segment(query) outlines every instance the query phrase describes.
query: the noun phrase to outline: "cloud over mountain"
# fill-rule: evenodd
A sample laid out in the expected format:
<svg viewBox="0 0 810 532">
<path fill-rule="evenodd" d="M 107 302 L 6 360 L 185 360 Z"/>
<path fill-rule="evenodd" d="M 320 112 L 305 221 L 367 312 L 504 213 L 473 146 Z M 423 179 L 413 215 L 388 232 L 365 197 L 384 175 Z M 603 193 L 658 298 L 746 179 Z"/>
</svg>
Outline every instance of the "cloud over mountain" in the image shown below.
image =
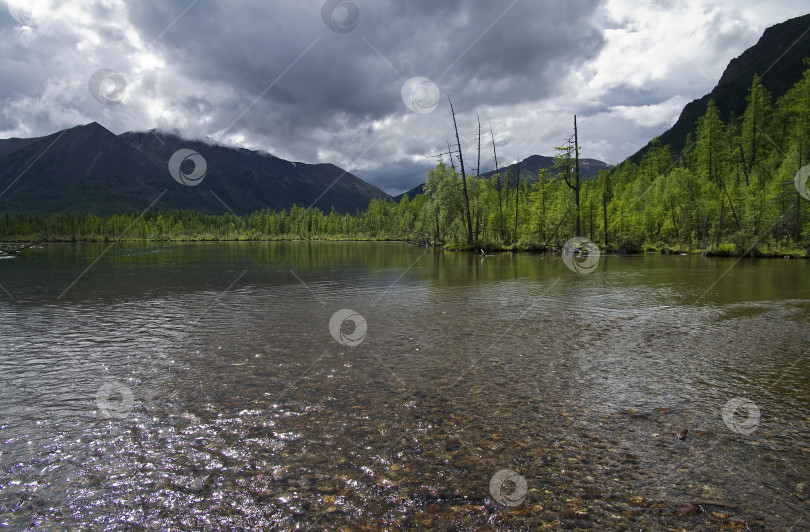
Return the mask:
<svg viewBox="0 0 810 532">
<path fill-rule="evenodd" d="M 490 120 L 504 157 L 518 158 L 534 153 L 550 153 L 570 128 L 570 114 L 579 113 L 585 155 L 615 163 L 673 123 L 680 104 L 708 92 L 730 57 L 754 43 L 764 27 L 803 11 L 788 1 L 772 3 L 767 10 L 750 1 L 732 8 L 703 1 L 636 3 L 621 1 L 557 0 L 540 2 L 471 0 L 388 2 L 307 0 L 272 2 L 246 1 L 232 4 L 203 0 L 187 2 L 102 0 L 35 1 L 22 3 L 13 0 L 0 28 L 0 93 L 4 102 L 0 116 L 0 137 L 41 135 L 94 120 L 115 132 L 156 128 L 194 138 L 215 138 L 221 143 L 266 150 L 280 157 L 309 162 L 329 162 L 363 173 L 393 193 L 408 188 L 408 183 L 391 181 L 382 170 L 398 163 L 422 168 L 451 135 L 445 92 L 452 96 L 466 145 L 474 140 L 478 112 L 487 131 Z M 432 113 L 413 112 L 402 100 L 402 85 L 415 75 L 434 82 L 440 96 Z M 120 73 L 127 85 L 121 103 L 106 105 L 91 97 L 88 84 L 93 74 L 103 68 Z M 98 89 L 111 90 L 110 79 Z M 623 130 L 621 141 L 612 131 Z"/>
</svg>

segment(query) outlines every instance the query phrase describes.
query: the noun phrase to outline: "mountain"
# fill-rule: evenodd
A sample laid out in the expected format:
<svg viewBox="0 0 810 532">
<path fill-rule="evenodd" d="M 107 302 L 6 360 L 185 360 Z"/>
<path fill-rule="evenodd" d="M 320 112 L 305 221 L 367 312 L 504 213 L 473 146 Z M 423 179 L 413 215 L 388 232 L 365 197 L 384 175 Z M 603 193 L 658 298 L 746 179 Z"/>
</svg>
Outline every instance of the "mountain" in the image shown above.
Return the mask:
<svg viewBox="0 0 810 532">
<path fill-rule="evenodd" d="M 533 155 L 521 161 L 498 169 L 504 185 L 509 178 L 510 186 L 514 187 L 517 181 L 518 165 L 520 169 L 520 178 L 525 182 L 536 182 L 538 178 L 538 173 L 540 169 L 552 170 L 555 158 L 547 156 Z M 613 166 L 601 161 L 593 159 L 579 159 L 581 179 L 593 179 L 603 169 L 611 170 Z M 410 199 L 419 194 L 424 193 L 424 185 L 421 184 L 393 199 L 399 202 L 406 193 Z M 496 174 L 495 170 L 482 174 L 481 178 L 491 178 Z"/>
<path fill-rule="evenodd" d="M 94 122 L 38 138 L 0 140 L 0 211 L 39 214 L 62 212 L 105 214 L 142 211 L 159 197 L 154 209 L 182 209 L 221 214 L 229 209 L 240 215 L 269 207 L 274 210 L 288 209 L 295 204 L 305 207 L 312 205 L 328 212 L 333 208 L 343 213 L 366 208 L 372 197 L 388 198 L 388 194 L 331 164 L 310 164 L 289 162 L 266 153 L 207 144 L 154 131 L 116 135 Z M 187 186 L 173 180 L 167 165 L 172 155 L 180 148 L 193 150 L 202 155 L 207 166 L 206 174 L 198 186 Z M 192 162 L 180 166 L 184 172 L 193 172 Z"/>
<path fill-rule="evenodd" d="M 726 122 L 732 113 L 740 117 L 744 112 L 747 105 L 747 94 L 755 74 L 761 78 L 763 84 L 771 93 L 774 102 L 801 79 L 806 67 L 802 60 L 810 56 L 810 13 L 773 26 L 768 28 L 756 44 L 731 61 L 723 73 L 719 82 L 710 93 L 686 105 L 674 126 L 658 137 L 662 145 L 669 145 L 673 153 L 677 154 L 683 152 L 687 135 L 696 130 L 697 120 L 705 113 L 709 100 L 713 100 L 717 106 L 722 120 Z M 629 158 L 637 164 L 652 145 L 652 141 Z"/>
<path fill-rule="evenodd" d="M 504 177 L 508 176 L 510 180 L 510 184 L 514 187 L 517 182 L 517 174 L 519 165 L 521 179 L 525 181 L 534 182 L 538 180 L 538 173 L 540 169 L 552 170 L 554 163 L 554 158 L 548 156 L 532 155 L 519 163 L 515 163 L 499 169 L 501 176 Z M 579 159 L 580 178 L 587 180 L 594 178 L 603 169 L 611 169 L 612 166 L 604 162 L 593 159 Z M 482 177 L 489 178 L 495 175 L 495 170 L 482 174 Z"/>
<path fill-rule="evenodd" d="M 424 193 L 424 184 L 420 184 L 415 187 L 405 192 L 393 197 L 394 201 L 398 202 L 402 200 L 405 195 L 406 195 L 411 199 L 415 197 L 416 195 Z"/>
</svg>

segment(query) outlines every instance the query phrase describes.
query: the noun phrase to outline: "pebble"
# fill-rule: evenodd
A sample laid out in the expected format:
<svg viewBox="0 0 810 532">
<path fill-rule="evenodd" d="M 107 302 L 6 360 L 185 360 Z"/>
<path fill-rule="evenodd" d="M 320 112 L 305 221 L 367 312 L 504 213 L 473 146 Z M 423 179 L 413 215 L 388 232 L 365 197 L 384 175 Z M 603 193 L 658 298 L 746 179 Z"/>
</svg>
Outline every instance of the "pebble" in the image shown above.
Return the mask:
<svg viewBox="0 0 810 532">
<path fill-rule="evenodd" d="M 678 517 L 682 518 L 689 517 L 693 517 L 699 515 L 702 511 L 699 505 L 694 504 L 690 504 L 680 509 L 677 513 Z"/>
</svg>

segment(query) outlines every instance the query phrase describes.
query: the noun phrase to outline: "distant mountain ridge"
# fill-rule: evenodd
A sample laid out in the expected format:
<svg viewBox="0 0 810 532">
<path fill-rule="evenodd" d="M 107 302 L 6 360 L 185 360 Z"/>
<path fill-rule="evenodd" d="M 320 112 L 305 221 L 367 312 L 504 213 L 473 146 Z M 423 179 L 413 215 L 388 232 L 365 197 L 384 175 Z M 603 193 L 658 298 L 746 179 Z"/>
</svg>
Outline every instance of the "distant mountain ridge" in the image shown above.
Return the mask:
<svg viewBox="0 0 810 532">
<path fill-rule="evenodd" d="M 516 186 L 518 166 L 520 170 L 520 177 L 522 181 L 532 183 L 537 181 L 540 169 L 552 170 L 554 163 L 554 158 L 549 156 L 533 155 L 521 161 L 499 168 L 498 172 L 501 176 L 503 186 L 508 180 L 511 187 Z M 579 160 L 581 178 L 587 180 L 594 178 L 602 169 L 611 170 L 613 166 L 595 159 L 585 158 Z M 421 184 L 406 192 L 393 198 L 398 202 L 406 193 L 410 199 L 419 194 L 424 193 L 424 184 Z M 482 178 L 491 178 L 495 176 L 496 170 L 480 174 Z"/>
<path fill-rule="evenodd" d="M 519 167 L 521 180 L 526 180 L 530 182 L 537 182 L 539 169 L 545 169 L 551 171 L 554 165 L 554 158 L 549 156 L 533 155 L 519 162 L 508 165 L 499 169 L 499 172 L 503 178 L 510 177 L 510 186 L 514 186 L 517 182 L 517 172 Z M 587 180 L 594 178 L 603 169 L 610 169 L 614 166 L 599 160 L 587 158 L 581 158 L 579 161 L 580 177 Z M 495 170 L 482 174 L 482 177 L 489 178 L 495 175 Z"/>
<path fill-rule="evenodd" d="M 698 119 L 705 114 L 709 100 L 714 100 L 723 121 L 727 121 L 731 114 L 742 115 L 747 105 L 747 94 L 755 74 L 760 76 L 762 83 L 770 92 L 774 101 L 800 80 L 805 69 L 802 59 L 810 57 L 810 13 L 767 28 L 756 44 L 746 50 L 738 57 L 731 60 L 718 83 L 710 93 L 687 104 L 674 125 L 658 137 L 661 145 L 669 145 L 674 154 L 679 154 L 684 150 L 687 135 L 695 131 Z M 628 159 L 638 163 L 652 145 L 652 141 Z"/>
<path fill-rule="evenodd" d="M 40 215 L 55 213 L 89 213 L 101 215 L 144 210 L 160 196 L 153 209 L 179 209 L 221 214 L 232 208 L 238 216 L 266 208 L 274 210 L 288 209 L 294 205 L 305 207 L 313 206 L 327 212 L 333 208 L 342 213 L 365 209 L 372 198 L 389 198 L 382 190 L 331 164 L 293 163 L 265 153 L 186 140 L 176 136 L 154 131 L 116 135 L 94 122 L 38 138 L 0 139 L 0 211 Z M 198 186 L 187 186 L 175 181 L 169 172 L 168 163 L 173 153 L 182 148 L 193 150 L 204 156 L 208 171 Z"/>
<path fill-rule="evenodd" d="M 115 134 L 94 122 L 36 138 L 0 139 L 0 212 L 42 215 L 62 212 L 105 214 L 142 211 L 155 201 L 154 209 L 179 209 L 213 213 L 234 212 L 241 215 L 267 208 L 274 210 L 289 209 L 292 205 L 313 206 L 327 212 L 333 208 L 342 213 L 365 209 L 372 198 L 390 198 L 388 194 L 354 175 L 330 164 L 293 163 L 265 153 L 186 140 L 177 136 L 156 131 Z M 698 118 L 704 114 L 709 100 L 714 100 L 725 122 L 731 114 L 740 115 L 745 111 L 747 93 L 754 75 L 758 74 L 775 101 L 800 79 L 806 67 L 801 60 L 810 56 L 810 18 L 809 14 L 767 28 L 756 44 L 729 63 L 718 83 L 710 93 L 686 105 L 676 124 L 657 138 L 661 145 L 669 145 L 674 155 L 683 152 L 688 134 L 695 131 Z M 174 152 L 182 148 L 198 151 L 206 160 L 207 172 L 201 184 L 192 188 L 178 183 L 169 175 L 168 162 Z M 539 169 L 553 166 L 553 157 L 533 155 L 520 162 L 520 178 L 535 182 Z M 582 176 L 587 179 L 612 166 L 592 159 L 581 159 Z M 510 176 L 514 187 L 518 163 L 500 168 L 501 177 Z M 627 160 L 638 162 L 652 145 L 652 141 Z M 422 184 L 406 192 L 410 198 L 423 191 Z M 495 172 L 486 172 L 483 177 L 491 177 Z"/>
</svg>

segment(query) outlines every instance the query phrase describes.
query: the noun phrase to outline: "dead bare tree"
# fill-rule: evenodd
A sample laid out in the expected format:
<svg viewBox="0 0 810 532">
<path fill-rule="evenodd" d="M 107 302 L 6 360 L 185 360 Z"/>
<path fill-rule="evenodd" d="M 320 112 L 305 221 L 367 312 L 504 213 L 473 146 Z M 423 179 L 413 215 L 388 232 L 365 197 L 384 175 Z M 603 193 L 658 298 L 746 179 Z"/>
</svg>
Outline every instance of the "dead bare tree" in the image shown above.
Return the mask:
<svg viewBox="0 0 810 532">
<path fill-rule="evenodd" d="M 801 196 L 797 189 L 795 201 L 795 211 L 794 234 L 794 242 L 799 243 L 801 224 Z M 799 142 L 798 149 L 798 167 L 802 169 L 802 147 L 801 142 Z"/>
<path fill-rule="evenodd" d="M 605 247 L 609 246 L 608 245 L 608 208 L 607 210 L 608 203 L 609 173 L 605 172 L 603 174 L 604 183 L 603 181 L 602 199 L 603 219 L 604 243 Z"/>
<path fill-rule="evenodd" d="M 581 186 L 579 168 L 579 157 L 578 136 L 576 116 L 574 114 L 574 132 L 573 136 L 575 163 L 573 181 L 570 172 L 570 167 L 566 168 L 564 175 L 564 179 L 567 186 L 573 190 L 575 197 L 576 219 L 575 223 L 576 227 L 576 235 L 581 235 L 580 208 L 580 192 Z M 569 148 L 571 139 L 569 137 Z"/>
<path fill-rule="evenodd" d="M 451 99 L 447 94 L 448 100 L 450 105 L 458 148 L 458 156 L 460 163 L 460 167 L 462 179 L 462 186 L 464 201 L 464 216 L 466 224 L 467 238 L 467 243 L 471 245 L 473 236 L 472 231 L 472 223 L 470 211 L 470 206 L 467 186 L 466 175 L 463 159 L 462 148 L 460 141 L 455 114 Z"/>
<path fill-rule="evenodd" d="M 481 149 L 481 130 L 480 117 L 478 113 L 476 113 L 477 120 L 478 126 L 478 134 L 477 141 L 478 145 L 476 175 L 476 179 L 480 179 L 480 171 Z M 479 201 L 476 211 L 475 240 L 479 240 L 481 229 L 481 212 L 482 208 Z"/>
<path fill-rule="evenodd" d="M 498 197 L 499 223 L 500 238 L 503 240 L 503 214 L 502 209 L 501 188 L 501 184 L 495 142 L 491 122 L 490 123 L 490 130 L 491 134 L 494 157 L 497 192 Z"/>
<path fill-rule="evenodd" d="M 478 155 L 476 173 L 476 177 L 480 177 L 480 170 L 481 148 L 481 129 L 480 118 L 477 112 L 476 114 L 478 125 Z"/>
<path fill-rule="evenodd" d="M 49 235 L 39 240 L 26 244 L 22 246 L 14 248 L 8 247 L 0 247 L 0 252 L 7 255 L 15 255 L 24 250 L 43 243 L 51 236 Z"/>
<path fill-rule="evenodd" d="M 516 186 L 515 205 L 515 209 L 514 232 L 514 241 L 518 241 L 518 226 L 519 204 L 519 197 L 521 178 L 521 174 L 520 161 L 518 157 L 517 170 Z"/>
</svg>

